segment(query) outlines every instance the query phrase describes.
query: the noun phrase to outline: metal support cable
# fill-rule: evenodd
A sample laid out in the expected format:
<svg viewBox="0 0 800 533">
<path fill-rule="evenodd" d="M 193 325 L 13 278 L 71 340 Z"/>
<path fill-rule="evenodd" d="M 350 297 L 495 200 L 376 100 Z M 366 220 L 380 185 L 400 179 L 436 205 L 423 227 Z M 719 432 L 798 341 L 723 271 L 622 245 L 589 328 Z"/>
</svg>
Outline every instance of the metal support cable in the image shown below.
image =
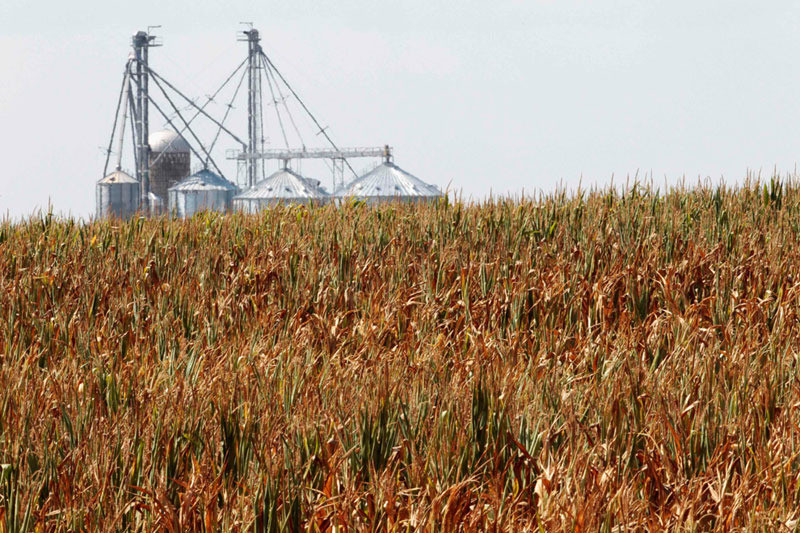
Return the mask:
<svg viewBox="0 0 800 533">
<path fill-rule="evenodd" d="M 275 95 L 270 77 L 268 73 L 269 71 L 266 61 L 264 61 L 262 56 L 262 61 L 265 66 L 266 77 L 268 84 L 278 122 L 285 144 L 287 150 L 291 149 L 290 148 L 288 138 L 286 134 L 285 130 L 278 105 L 279 103 Z"/>
<path fill-rule="evenodd" d="M 283 94 L 281 90 L 280 85 L 272 72 L 268 62 L 264 61 L 268 78 L 271 76 L 275 83 L 275 86 L 282 104 L 297 135 L 302 147 L 305 148 L 305 143 L 292 114 L 286 102 L 287 98 Z"/>
<path fill-rule="evenodd" d="M 186 130 L 188 130 L 206 156 L 206 162 L 210 161 L 216 169 L 218 174 L 222 175 L 222 172 L 211 156 L 206 150 L 198 137 L 191 128 L 189 124 L 180 112 L 177 107 L 171 99 L 164 88 L 159 81 L 157 77 L 154 77 L 153 80 L 177 115 L 185 125 Z M 192 144 L 187 143 L 200 162 L 204 160 L 191 145 Z M 170 124 L 174 126 L 171 121 L 167 119 Z M 159 109 L 163 116 L 165 114 Z"/>
<path fill-rule="evenodd" d="M 103 177 L 107 176 L 108 172 L 108 166 L 114 139 L 117 131 L 117 126 L 119 117 L 120 109 L 122 102 L 126 84 L 128 77 L 128 73 L 130 61 L 127 62 L 125 70 L 116 108 L 114 121 L 108 147 L 106 153 L 106 157 L 103 174 Z"/>
<path fill-rule="evenodd" d="M 233 103 L 237 96 L 246 77 L 247 71 L 244 71 L 240 80 L 235 90 L 230 102 L 227 106 L 227 108 L 220 122 L 224 124 L 230 112 L 233 107 Z M 209 148 L 209 152 L 213 151 L 214 146 L 215 146 L 220 134 L 222 130 L 218 128 L 217 132 Z"/>
<path fill-rule="evenodd" d="M 193 122 L 195 118 L 200 115 L 202 110 L 204 110 L 207 105 L 214 100 L 217 96 L 224 88 L 233 78 L 240 69 L 245 65 L 247 61 L 245 60 L 237 66 L 237 67 L 226 79 L 220 86 L 208 99 L 205 104 L 199 107 L 195 114 L 190 118 L 189 123 Z M 197 107 L 193 103 L 187 108 Z"/>
<path fill-rule="evenodd" d="M 216 97 L 242 67 L 246 64 L 246 59 L 234 70 L 222 84 L 195 113 L 188 121 L 189 124 L 193 123 L 194 121 L 211 101 L 213 101 Z M 156 165 L 166 152 L 161 152 L 153 162 L 152 165 Z M 178 132 L 181 137 L 186 130 L 186 126 Z M 197 106 L 187 106 L 186 110 L 195 108 Z M 171 141 L 168 146 L 177 141 L 177 137 Z M 210 152 L 213 148 L 213 144 L 209 151 Z M 218 129 L 217 136 L 221 130 Z M 222 122 L 224 123 L 224 118 Z M 207 166 L 208 161 L 206 161 Z"/>
<path fill-rule="evenodd" d="M 169 117 L 161 108 L 149 94 L 147 96 L 148 99 L 167 122 L 173 129 L 177 131 L 178 129 L 173 122 Z M 199 153 L 198 153 L 187 140 L 187 144 L 192 152 L 199 160 L 203 160 Z M 178 116 L 182 116 L 178 112 Z M 137 83 L 138 86 L 138 80 Z"/>
<path fill-rule="evenodd" d="M 148 67 L 148 72 L 156 79 L 158 79 L 171 89 L 192 106 L 201 114 L 210 120 L 239 143 L 246 147 L 247 143 L 243 141 L 237 136 L 211 116 L 202 108 L 185 95 L 167 80 L 161 76 L 152 69 Z"/>
<path fill-rule="evenodd" d="M 122 119 L 120 127 L 118 143 L 117 155 L 116 162 L 116 170 L 120 170 L 121 168 L 122 153 L 124 144 L 125 130 L 126 123 L 127 117 L 128 106 L 126 104 L 122 109 Z M 128 75 L 126 70 L 125 82 L 127 82 Z M 129 92 L 130 86 L 125 83 L 126 87 Z"/>
<path fill-rule="evenodd" d="M 261 54 L 295 98 L 311 119 L 317 127 L 319 131 L 331 145 L 334 149 L 338 150 L 338 147 L 308 108 L 280 72 L 262 50 Z M 350 164 L 345 158 L 344 162 L 356 178 L 358 175 Z"/>
<path fill-rule="evenodd" d="M 237 67 L 226 79 L 220 86 L 212 95 L 209 99 L 209 102 L 213 100 L 229 82 L 233 79 L 236 74 L 247 62 L 246 58 L 245 60 L 240 63 Z M 207 102 L 203 107 L 209 103 Z"/>
</svg>

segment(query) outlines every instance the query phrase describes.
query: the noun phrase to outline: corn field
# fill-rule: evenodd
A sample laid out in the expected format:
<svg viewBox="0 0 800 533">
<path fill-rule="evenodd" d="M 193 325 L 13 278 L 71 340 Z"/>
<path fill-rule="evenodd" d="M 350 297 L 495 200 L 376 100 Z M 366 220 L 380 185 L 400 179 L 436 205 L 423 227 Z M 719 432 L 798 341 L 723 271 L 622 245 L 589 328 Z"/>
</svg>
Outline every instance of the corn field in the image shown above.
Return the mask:
<svg viewBox="0 0 800 533">
<path fill-rule="evenodd" d="M 81 222 L 45 214 L 0 226 L 0 531 L 725 531 L 739 529 L 794 531 L 800 527 L 800 183 L 775 178 L 736 186 L 677 187 L 664 191 L 645 185 L 470 204 L 445 200 L 429 205 L 276 208 L 255 216 L 203 214 L 186 221 L 164 218 Z"/>
</svg>

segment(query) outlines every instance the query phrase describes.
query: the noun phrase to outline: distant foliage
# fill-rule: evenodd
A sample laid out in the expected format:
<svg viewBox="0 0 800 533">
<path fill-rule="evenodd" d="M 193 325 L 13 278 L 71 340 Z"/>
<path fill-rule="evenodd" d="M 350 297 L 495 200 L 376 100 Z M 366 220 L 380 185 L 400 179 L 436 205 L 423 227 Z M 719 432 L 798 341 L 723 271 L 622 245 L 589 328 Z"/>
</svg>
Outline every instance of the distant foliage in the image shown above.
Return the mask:
<svg viewBox="0 0 800 533">
<path fill-rule="evenodd" d="M 800 185 L 776 178 L 766 183 L 660 191 L 644 186 L 469 205 L 444 199 L 436 204 L 273 209 L 257 216 L 200 214 L 187 221 L 162 219 L 81 223 L 48 215 L 0 226 L 0 531 L 527 531 L 796 530 L 800 516 L 800 320 Z"/>
</svg>

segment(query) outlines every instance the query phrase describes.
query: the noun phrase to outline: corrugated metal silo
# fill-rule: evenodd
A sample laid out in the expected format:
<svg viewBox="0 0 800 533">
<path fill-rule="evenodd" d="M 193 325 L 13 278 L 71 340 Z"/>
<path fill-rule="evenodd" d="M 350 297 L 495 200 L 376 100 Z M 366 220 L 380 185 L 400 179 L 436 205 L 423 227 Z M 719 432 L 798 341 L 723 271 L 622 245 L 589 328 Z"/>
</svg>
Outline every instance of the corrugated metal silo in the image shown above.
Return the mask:
<svg viewBox="0 0 800 533">
<path fill-rule="evenodd" d="M 320 187 L 320 181 L 306 178 L 285 167 L 259 182 L 249 189 L 234 197 L 233 201 L 235 210 L 250 213 L 255 213 L 265 208 L 276 205 L 307 204 L 325 204 L 329 199 L 329 194 Z"/>
<path fill-rule="evenodd" d="M 193 216 L 197 211 L 211 211 L 226 212 L 231 210 L 234 196 L 237 190 L 236 186 L 220 176 L 208 170 L 204 169 L 192 175 L 173 186 L 168 191 L 170 212 L 175 213 L 178 217 L 187 218 Z"/>
<path fill-rule="evenodd" d="M 336 191 L 335 197 L 340 201 L 352 198 L 363 200 L 370 204 L 374 204 L 392 201 L 419 202 L 434 201 L 444 195 L 438 187 L 425 183 L 388 160 L 371 171 Z"/>
<path fill-rule="evenodd" d="M 96 189 L 96 200 L 97 218 L 109 217 L 128 219 L 138 211 L 140 200 L 140 185 L 138 181 L 121 170 L 117 170 L 97 182 Z"/>
<path fill-rule="evenodd" d="M 167 200 L 167 192 L 169 188 L 187 177 L 191 174 L 190 166 L 191 162 L 191 150 L 186 140 L 173 130 L 160 130 L 149 135 L 150 155 L 149 159 L 150 171 L 150 192 L 156 195 L 166 204 Z"/>
</svg>

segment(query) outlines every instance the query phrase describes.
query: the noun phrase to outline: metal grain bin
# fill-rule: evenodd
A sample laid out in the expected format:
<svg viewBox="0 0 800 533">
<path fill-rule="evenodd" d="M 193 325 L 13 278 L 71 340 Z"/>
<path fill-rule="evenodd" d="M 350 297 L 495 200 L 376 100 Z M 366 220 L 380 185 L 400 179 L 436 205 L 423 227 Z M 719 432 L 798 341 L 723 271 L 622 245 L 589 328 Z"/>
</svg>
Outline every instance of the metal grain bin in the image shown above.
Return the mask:
<svg viewBox="0 0 800 533">
<path fill-rule="evenodd" d="M 434 201 L 444 195 L 438 187 L 426 183 L 387 160 L 376 168 L 345 186 L 337 190 L 334 195 L 339 202 L 354 198 L 365 201 L 370 204 L 394 201 L 413 202 L 421 202 Z"/>
<path fill-rule="evenodd" d="M 138 181 L 121 170 L 117 170 L 97 182 L 96 189 L 96 214 L 98 218 L 113 217 L 124 219 L 129 218 L 138 211 L 140 202 L 140 185 Z"/>
<path fill-rule="evenodd" d="M 168 190 L 170 212 L 182 218 L 188 218 L 201 211 L 211 211 L 226 212 L 231 210 L 234 196 L 237 190 L 236 186 L 220 176 L 207 169 L 205 169 L 188 177 Z"/>
<path fill-rule="evenodd" d="M 320 185 L 319 181 L 303 177 L 288 168 L 283 168 L 253 186 L 249 189 L 234 197 L 234 209 L 241 212 L 254 213 L 271 206 L 280 205 L 305 204 L 323 204 L 329 201 L 330 196 Z"/>
</svg>

